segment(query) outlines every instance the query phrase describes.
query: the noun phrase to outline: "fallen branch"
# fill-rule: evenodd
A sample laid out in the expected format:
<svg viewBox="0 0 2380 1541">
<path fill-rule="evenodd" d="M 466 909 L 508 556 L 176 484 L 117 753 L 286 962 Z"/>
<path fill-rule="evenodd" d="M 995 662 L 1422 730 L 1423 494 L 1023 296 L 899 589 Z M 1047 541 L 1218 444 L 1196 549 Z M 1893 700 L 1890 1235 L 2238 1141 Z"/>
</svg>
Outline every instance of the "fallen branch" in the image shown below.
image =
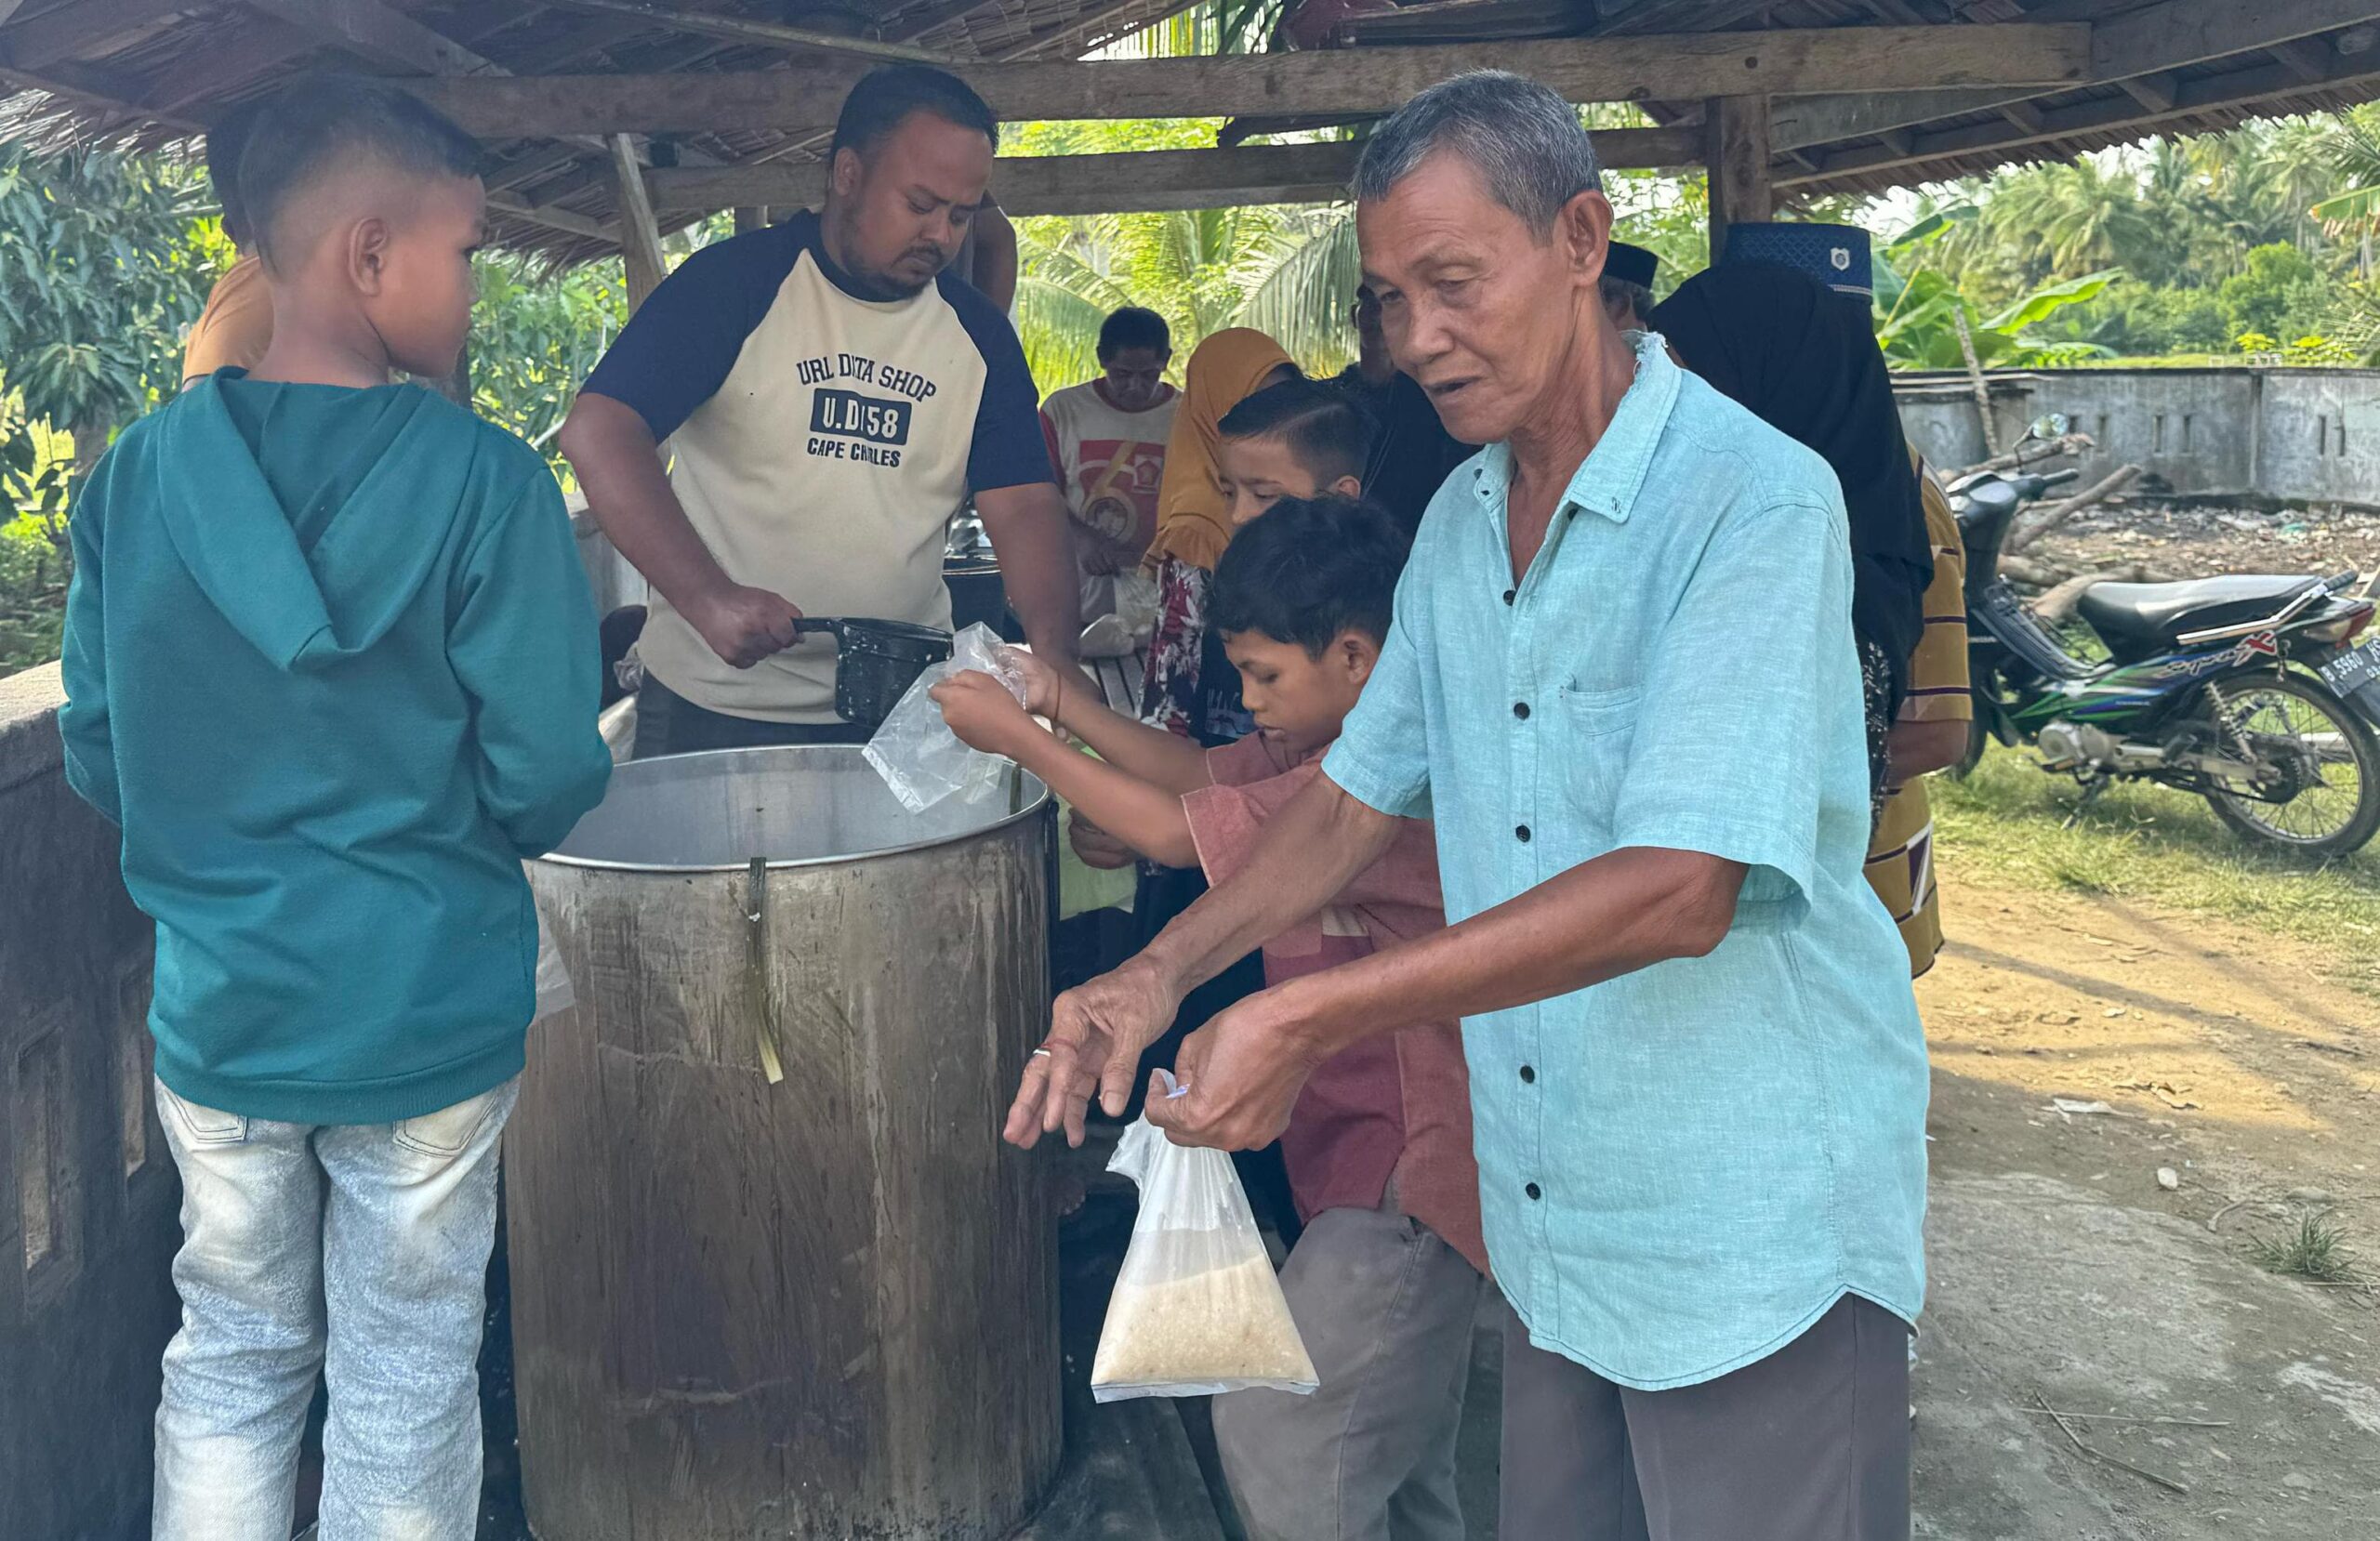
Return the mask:
<svg viewBox="0 0 2380 1541">
<path fill-rule="evenodd" d="M 2233 1210 L 2250 1202 L 2247 1198 L 2230 1200 L 2208 1218 L 2207 1226 L 2211 1233 L 2216 1232 L 2221 1219 Z"/>
<path fill-rule="evenodd" d="M 2029 606 L 2035 616 L 2046 625 L 2059 624 L 2071 617 L 2084 593 L 2093 586 L 2103 582 L 2149 583 L 2165 580 L 2143 563 L 2134 563 L 2127 566 L 2100 570 L 2059 579 Z"/>
<path fill-rule="evenodd" d="M 1951 474 L 1950 480 L 1984 471 L 2006 471 L 2061 455 L 2078 455 L 2097 446 L 2089 435 L 2077 432 L 2048 441 L 2032 441 Z"/>
<path fill-rule="evenodd" d="M 2186 1485 L 2084 1443 L 2065 1415 L 2051 1407 L 2044 1399 L 2037 1395 L 2040 1410 L 2049 1415 L 2078 1451 L 2097 1460 L 2137 1476 L 2178 1495 L 2187 1495 L 2189 1490 Z"/>
<path fill-rule="evenodd" d="M 2218 1429 L 2233 1427 L 2229 1421 L 2214 1421 L 2159 1416 L 2089 1414 L 2061 1411 L 2041 1406 L 2018 1410 L 2030 1413 L 2041 1413 L 2055 1417 L 2070 1420 L 2203 1429 Z"/>
<path fill-rule="evenodd" d="M 2143 473 L 2143 468 L 2137 464 L 2127 463 L 2082 492 L 2051 507 L 2035 518 L 2013 530 L 2005 541 L 2005 551 L 2021 552 L 2078 512 L 2118 493 Z"/>
</svg>

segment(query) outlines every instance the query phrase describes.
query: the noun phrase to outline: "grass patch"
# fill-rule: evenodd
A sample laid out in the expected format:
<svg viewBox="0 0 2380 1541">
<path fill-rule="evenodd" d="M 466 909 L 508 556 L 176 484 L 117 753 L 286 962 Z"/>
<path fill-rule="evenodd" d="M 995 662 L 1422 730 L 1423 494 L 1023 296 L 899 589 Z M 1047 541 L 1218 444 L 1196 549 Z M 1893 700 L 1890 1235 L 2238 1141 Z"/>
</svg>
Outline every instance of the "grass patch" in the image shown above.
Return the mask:
<svg viewBox="0 0 2380 1541">
<path fill-rule="evenodd" d="M 2041 771 L 2029 753 L 1993 746 L 1973 774 L 1962 782 L 1937 776 L 1930 782 L 1944 883 L 1953 907 L 1963 874 L 2015 886 L 2148 902 L 2168 910 L 2213 915 L 2287 934 L 2334 953 L 2348 981 L 2380 994 L 2380 843 L 2321 868 L 2249 844 L 2219 823 L 2202 799 L 2141 783 L 2112 787 L 2078 813 L 2082 792 L 2070 779 Z"/>
<path fill-rule="evenodd" d="M 2322 1284 L 2354 1284 L 2365 1278 L 2354 1251 L 2347 1246 L 2344 1228 L 2320 1214 L 2307 1210 L 2299 1214 L 2294 1227 L 2272 1236 L 2257 1239 L 2252 1244 L 2251 1256 L 2261 1266 L 2273 1272 Z"/>
</svg>

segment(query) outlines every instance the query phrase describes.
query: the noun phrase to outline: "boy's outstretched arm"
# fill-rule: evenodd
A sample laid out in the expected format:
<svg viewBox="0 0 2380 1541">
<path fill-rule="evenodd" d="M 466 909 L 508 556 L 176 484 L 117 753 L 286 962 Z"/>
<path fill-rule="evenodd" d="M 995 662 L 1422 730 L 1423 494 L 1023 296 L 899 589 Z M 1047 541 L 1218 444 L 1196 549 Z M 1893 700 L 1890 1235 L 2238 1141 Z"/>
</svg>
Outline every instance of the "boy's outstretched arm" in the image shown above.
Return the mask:
<svg viewBox="0 0 2380 1541">
<path fill-rule="evenodd" d="M 611 771 L 611 757 L 598 731 L 601 655 L 596 619 L 560 493 L 549 475 L 539 474 L 531 480 L 514 506 L 497 515 L 465 559 L 447 652 L 458 678 L 474 700 L 480 801 L 524 860 L 557 846 L 602 796 Z"/>
<path fill-rule="evenodd" d="M 101 560 L 101 533 L 109 467 L 104 462 L 79 492 L 69 525 L 75 564 L 65 610 L 61 674 L 68 699 L 59 714 L 65 772 L 71 788 L 119 827 L 124 820 L 112 745 L 104 641 Z"/>
<path fill-rule="evenodd" d="M 1024 650 L 1010 650 L 1010 655 L 1025 673 L 1027 711 L 1050 719 L 1082 740 L 1113 767 L 1180 796 L 1211 785 L 1204 747 L 1193 741 L 1116 712 L 1087 689 L 1079 670 L 1061 672 Z"/>
<path fill-rule="evenodd" d="M 1152 861 L 1172 867 L 1196 867 L 1199 862 L 1181 794 L 1083 754 L 1039 727 L 999 682 L 981 672 L 967 671 L 953 676 L 931 691 L 954 733 L 972 746 L 1010 758 L 1038 776 L 1102 828 Z"/>
</svg>

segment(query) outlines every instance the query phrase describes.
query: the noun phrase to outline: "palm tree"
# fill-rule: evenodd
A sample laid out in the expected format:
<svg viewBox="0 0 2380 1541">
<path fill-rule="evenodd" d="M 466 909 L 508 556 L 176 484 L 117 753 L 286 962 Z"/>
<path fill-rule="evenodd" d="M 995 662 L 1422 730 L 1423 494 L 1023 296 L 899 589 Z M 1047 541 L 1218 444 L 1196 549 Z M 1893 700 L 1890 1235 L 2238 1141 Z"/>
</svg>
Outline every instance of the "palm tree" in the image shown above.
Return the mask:
<svg viewBox="0 0 2380 1541">
<path fill-rule="evenodd" d="M 1016 318 L 1029 364 L 1045 389 L 1093 374 L 1095 334 L 1105 314 L 1122 305 L 1142 305 L 1165 316 L 1174 334 L 1177 359 L 1209 334 L 1231 325 L 1251 325 L 1272 336 L 1311 373 L 1335 372 L 1353 355 L 1347 313 L 1359 271 L 1352 222 L 1342 209 L 1247 207 L 1232 209 L 1024 220 L 1020 233 L 1022 265 Z"/>
</svg>

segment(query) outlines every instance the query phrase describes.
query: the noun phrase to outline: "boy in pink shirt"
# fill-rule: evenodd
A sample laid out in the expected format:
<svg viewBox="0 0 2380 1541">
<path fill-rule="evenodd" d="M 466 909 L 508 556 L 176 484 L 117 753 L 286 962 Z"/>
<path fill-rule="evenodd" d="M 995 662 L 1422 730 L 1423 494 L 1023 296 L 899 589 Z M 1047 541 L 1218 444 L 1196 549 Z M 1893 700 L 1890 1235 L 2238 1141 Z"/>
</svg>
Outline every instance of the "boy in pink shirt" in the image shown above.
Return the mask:
<svg viewBox="0 0 2380 1541">
<path fill-rule="evenodd" d="M 1282 1273 L 1284 1291 L 1322 1379 L 1312 1398 L 1255 1390 L 1217 1398 L 1214 1421 L 1225 1468 L 1250 1534 L 1262 1541 L 1332 1536 L 1458 1541 L 1464 1532 L 1454 1487 L 1454 1446 L 1469 1363 L 1472 1326 L 1487 1270 L 1461 1041 L 1450 1022 L 1371 1039 L 1319 1067 L 1299 1098 L 1281 1146 L 1304 1230 Z M 1241 526 L 1218 564 L 1210 605 L 1258 731 L 1213 750 L 1114 713 L 1022 653 L 1030 683 L 1024 707 L 986 675 L 959 674 L 933 692 L 962 740 L 1022 763 L 1122 842 L 1161 863 L 1203 866 L 1210 882 L 1223 882 L 1245 861 L 1263 823 L 1311 779 L 1378 659 L 1408 542 L 1385 514 L 1368 503 L 1329 498 L 1282 500 Z M 1351 961 L 1443 927 L 1434 840 L 1427 823 L 1409 822 L 1390 850 L 1320 913 L 1263 946 L 1268 985 Z M 1031 719 L 1037 714 L 1086 743 L 1102 757 L 1086 757 Z"/>
</svg>

